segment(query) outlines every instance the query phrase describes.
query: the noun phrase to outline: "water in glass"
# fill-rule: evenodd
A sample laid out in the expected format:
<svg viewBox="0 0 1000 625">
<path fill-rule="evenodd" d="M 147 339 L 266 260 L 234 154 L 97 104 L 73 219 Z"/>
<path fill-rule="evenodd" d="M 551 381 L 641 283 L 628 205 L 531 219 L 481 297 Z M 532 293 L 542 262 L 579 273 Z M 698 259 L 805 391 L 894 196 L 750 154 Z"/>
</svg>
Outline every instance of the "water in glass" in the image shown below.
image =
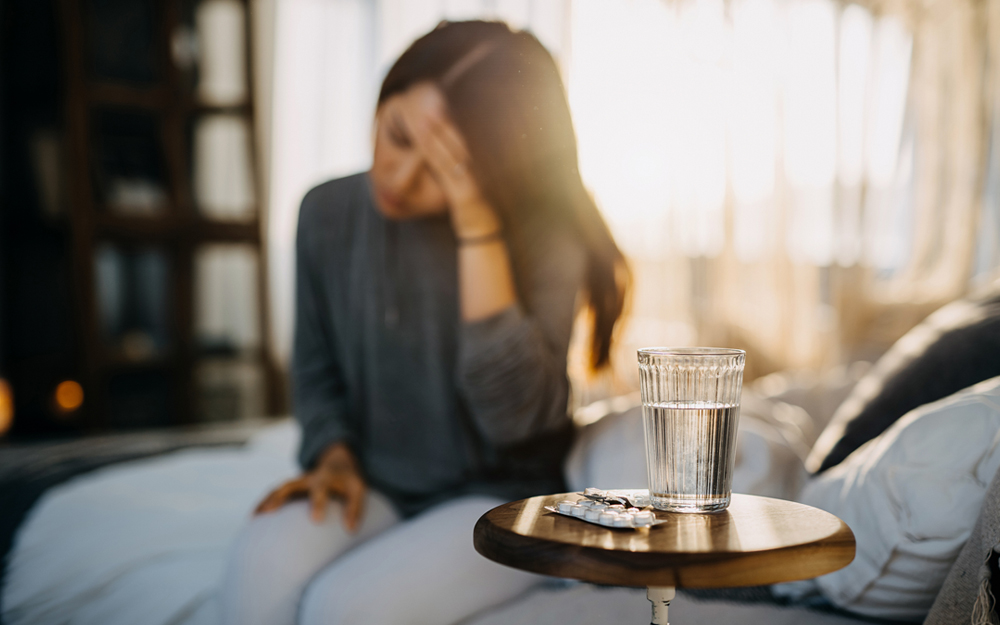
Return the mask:
<svg viewBox="0 0 1000 625">
<path fill-rule="evenodd" d="M 643 406 L 649 488 L 654 507 L 667 510 L 707 512 L 726 509 L 730 501 L 739 405 L 700 401 L 673 401 Z"/>
</svg>

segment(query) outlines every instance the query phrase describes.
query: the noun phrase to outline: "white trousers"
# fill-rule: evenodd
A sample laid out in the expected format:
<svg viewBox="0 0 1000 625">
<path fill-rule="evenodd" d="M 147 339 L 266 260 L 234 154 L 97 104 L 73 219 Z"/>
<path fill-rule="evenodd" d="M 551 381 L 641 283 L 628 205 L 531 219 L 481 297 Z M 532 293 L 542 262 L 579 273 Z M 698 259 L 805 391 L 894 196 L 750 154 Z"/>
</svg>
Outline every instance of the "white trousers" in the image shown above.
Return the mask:
<svg viewBox="0 0 1000 625">
<path fill-rule="evenodd" d="M 386 625 L 449 625 L 519 595 L 543 578 L 493 563 L 474 551 L 472 536 L 474 524 L 483 513 L 503 502 L 485 496 L 469 496 L 444 503 L 402 522 L 385 497 L 370 490 L 360 528 L 352 535 L 342 525 L 342 506 L 338 501 L 330 504 L 325 520 L 318 525 L 309 518 L 307 501 L 295 501 L 272 513 L 253 517 L 240 534 L 231 553 L 222 594 L 223 625 L 332 625 L 353 624 Z"/>
</svg>

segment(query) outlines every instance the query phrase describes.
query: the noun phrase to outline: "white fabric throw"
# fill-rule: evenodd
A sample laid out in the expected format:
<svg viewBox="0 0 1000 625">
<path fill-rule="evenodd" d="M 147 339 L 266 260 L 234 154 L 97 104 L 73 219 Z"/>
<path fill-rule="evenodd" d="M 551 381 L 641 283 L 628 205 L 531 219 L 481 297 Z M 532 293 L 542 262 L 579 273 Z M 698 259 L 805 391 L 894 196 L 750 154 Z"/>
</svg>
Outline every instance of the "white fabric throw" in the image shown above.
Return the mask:
<svg viewBox="0 0 1000 625">
<path fill-rule="evenodd" d="M 290 420 L 259 433 L 247 446 L 237 449 L 194 449 L 111 467 L 74 479 L 47 492 L 24 521 L 11 554 L 3 592 L 4 622 L 10 625 L 54 623 L 77 625 L 162 625 L 211 621 L 211 608 L 231 543 L 266 489 L 295 474 L 294 456 L 299 430 Z"/>
</svg>

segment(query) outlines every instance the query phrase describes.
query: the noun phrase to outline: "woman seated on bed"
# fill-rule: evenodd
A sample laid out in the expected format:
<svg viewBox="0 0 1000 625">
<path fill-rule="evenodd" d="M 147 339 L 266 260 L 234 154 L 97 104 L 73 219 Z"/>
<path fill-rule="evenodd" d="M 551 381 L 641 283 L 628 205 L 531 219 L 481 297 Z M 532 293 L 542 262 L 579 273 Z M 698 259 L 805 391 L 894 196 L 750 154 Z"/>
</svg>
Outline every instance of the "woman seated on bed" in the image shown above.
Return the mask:
<svg viewBox="0 0 1000 625">
<path fill-rule="evenodd" d="M 501 502 L 562 489 L 561 466 L 571 438 L 565 360 L 579 294 L 585 294 L 592 321 L 592 365 L 607 364 L 612 331 L 622 311 L 628 272 L 621 254 L 579 177 L 575 138 L 565 94 L 554 60 L 533 36 L 494 22 L 444 23 L 414 43 L 397 61 L 383 81 L 376 112 L 373 166 L 369 172 L 327 182 L 308 192 L 301 205 L 297 248 L 297 303 L 293 366 L 295 413 L 303 429 L 299 461 L 305 472 L 267 495 L 236 543 L 223 594 L 227 624 L 452 623 L 523 592 L 538 578 L 487 561 L 472 550 L 472 530 L 478 517 Z"/>
</svg>

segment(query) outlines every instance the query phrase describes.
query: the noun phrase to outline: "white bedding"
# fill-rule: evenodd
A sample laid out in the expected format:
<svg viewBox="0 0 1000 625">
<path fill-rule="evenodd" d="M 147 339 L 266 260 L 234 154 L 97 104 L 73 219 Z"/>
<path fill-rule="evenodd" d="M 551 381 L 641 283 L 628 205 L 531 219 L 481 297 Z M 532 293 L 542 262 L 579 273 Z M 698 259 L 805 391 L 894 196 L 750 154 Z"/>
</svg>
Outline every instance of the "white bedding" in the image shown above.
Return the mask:
<svg viewBox="0 0 1000 625">
<path fill-rule="evenodd" d="M 230 543 L 266 488 L 296 473 L 293 456 L 299 432 L 290 421 L 265 430 L 242 449 L 193 449 L 110 467 L 80 477 L 47 492 L 23 522 L 10 556 L 3 593 L 4 622 L 10 625 L 68 624 L 84 625 L 213 623 L 213 599 Z"/>
<path fill-rule="evenodd" d="M 229 545 L 264 490 L 297 472 L 293 460 L 299 431 L 290 420 L 261 432 L 245 448 L 186 450 L 151 459 L 114 466 L 84 475 L 47 492 L 23 523 L 12 551 L 3 592 L 4 621 L 9 625 L 69 624 L 76 625 L 213 625 L 219 621 L 215 596 Z M 795 408 L 745 395 L 734 491 L 791 498 L 802 474 L 801 446 L 807 444 L 796 425 Z M 637 410 L 627 410 L 586 428 L 566 467 L 571 487 L 645 487 L 641 418 Z M 534 622 L 564 622 L 558 613 Z M 601 603 L 606 596 L 589 593 L 587 601 Z M 639 593 L 637 609 L 644 614 L 648 607 Z M 502 623 L 486 615 L 482 623 Z"/>
</svg>

